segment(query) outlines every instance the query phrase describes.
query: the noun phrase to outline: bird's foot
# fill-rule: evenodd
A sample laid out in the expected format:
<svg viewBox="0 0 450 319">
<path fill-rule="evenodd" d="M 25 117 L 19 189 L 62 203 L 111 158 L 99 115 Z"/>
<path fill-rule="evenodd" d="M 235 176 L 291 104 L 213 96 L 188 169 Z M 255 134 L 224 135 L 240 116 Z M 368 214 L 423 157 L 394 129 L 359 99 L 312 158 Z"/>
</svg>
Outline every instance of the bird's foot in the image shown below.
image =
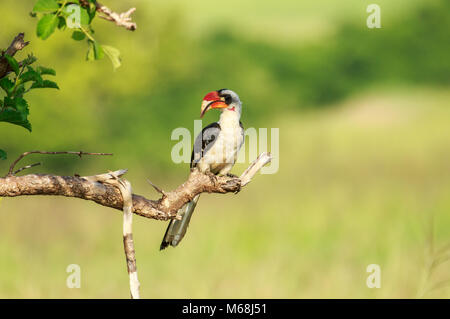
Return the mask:
<svg viewBox="0 0 450 319">
<path fill-rule="evenodd" d="M 217 176 L 211 172 L 210 171 L 206 171 L 205 174 L 210 178 L 211 182 L 215 185 L 217 181 Z"/>
<path fill-rule="evenodd" d="M 241 190 L 241 185 L 239 184 L 238 188 L 234 193 L 234 194 L 238 194 Z"/>
<path fill-rule="evenodd" d="M 230 183 L 236 184 L 236 182 L 238 183 L 238 187 L 236 191 L 234 191 L 234 195 L 235 194 L 239 193 L 241 188 L 240 183 L 240 178 L 238 176 L 231 173 L 227 173 L 224 175 L 222 176 L 226 176 L 232 179 L 231 181 L 230 179 Z M 239 181 L 236 181 L 237 180 Z"/>
</svg>

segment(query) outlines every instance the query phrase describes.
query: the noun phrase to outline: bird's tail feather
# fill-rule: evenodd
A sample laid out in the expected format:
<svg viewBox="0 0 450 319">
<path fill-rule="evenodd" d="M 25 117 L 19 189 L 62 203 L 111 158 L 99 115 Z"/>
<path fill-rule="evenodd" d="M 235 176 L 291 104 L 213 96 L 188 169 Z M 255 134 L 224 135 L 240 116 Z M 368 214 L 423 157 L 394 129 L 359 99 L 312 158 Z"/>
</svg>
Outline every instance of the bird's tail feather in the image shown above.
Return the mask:
<svg viewBox="0 0 450 319">
<path fill-rule="evenodd" d="M 199 199 L 200 195 L 196 195 L 193 200 L 188 203 L 182 208 L 182 212 L 179 214 L 183 217 L 181 220 L 171 220 L 169 224 L 160 246 L 160 250 L 164 249 L 170 245 L 174 247 L 178 245 L 178 244 L 183 238 L 185 234 L 189 224 L 192 215 Z"/>
</svg>

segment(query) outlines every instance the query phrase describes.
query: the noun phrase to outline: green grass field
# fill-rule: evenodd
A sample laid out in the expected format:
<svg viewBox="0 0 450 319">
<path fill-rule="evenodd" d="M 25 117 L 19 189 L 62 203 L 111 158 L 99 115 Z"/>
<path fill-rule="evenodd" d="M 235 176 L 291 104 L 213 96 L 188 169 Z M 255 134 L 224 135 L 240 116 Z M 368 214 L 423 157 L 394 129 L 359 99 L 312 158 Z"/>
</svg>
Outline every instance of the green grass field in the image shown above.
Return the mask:
<svg viewBox="0 0 450 319">
<path fill-rule="evenodd" d="M 275 175 L 260 175 L 238 195 L 203 195 L 185 239 L 178 248 L 160 252 L 158 248 L 166 223 L 135 217 L 134 230 L 137 254 L 137 262 L 143 298 L 381 298 L 450 297 L 450 289 L 445 283 L 450 277 L 447 259 L 449 255 L 450 199 L 450 144 L 449 109 L 450 91 L 413 87 L 393 89 L 380 88 L 367 91 L 324 110 L 300 114 L 282 114 L 268 123 L 270 127 L 280 127 L 280 171 Z M 0 298 L 55 298 L 125 298 L 129 297 L 128 280 L 122 248 L 121 213 L 78 199 L 31 197 L 3 199 L 0 204 L 0 255 Z M 183 181 L 184 176 L 171 177 L 169 182 L 151 171 L 135 169 L 131 182 L 135 185 L 135 192 L 152 197 L 157 196 L 143 179 L 155 175 L 160 186 L 170 188 Z M 81 265 L 82 285 L 80 289 L 67 289 L 65 268 L 72 263 Z M 366 287 L 366 267 L 370 264 L 379 264 L 381 268 L 381 289 L 371 289 Z M 235 171 L 244 169 L 241 164 Z"/>
</svg>

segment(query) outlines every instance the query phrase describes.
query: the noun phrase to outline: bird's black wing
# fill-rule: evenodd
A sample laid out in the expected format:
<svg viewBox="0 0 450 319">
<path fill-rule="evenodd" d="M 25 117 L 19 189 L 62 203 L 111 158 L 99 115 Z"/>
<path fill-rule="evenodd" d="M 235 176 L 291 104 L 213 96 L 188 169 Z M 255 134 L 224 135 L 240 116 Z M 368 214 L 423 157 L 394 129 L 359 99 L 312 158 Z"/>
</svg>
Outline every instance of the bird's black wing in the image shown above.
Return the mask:
<svg viewBox="0 0 450 319">
<path fill-rule="evenodd" d="M 239 121 L 239 126 L 240 124 L 242 139 L 244 143 L 245 137 L 245 132 L 244 127 L 241 121 Z"/>
<path fill-rule="evenodd" d="M 221 129 L 218 122 L 214 122 L 205 127 L 200 134 L 196 137 L 191 157 L 191 168 L 195 167 L 198 162 L 203 156 L 213 145 L 217 139 Z"/>
</svg>

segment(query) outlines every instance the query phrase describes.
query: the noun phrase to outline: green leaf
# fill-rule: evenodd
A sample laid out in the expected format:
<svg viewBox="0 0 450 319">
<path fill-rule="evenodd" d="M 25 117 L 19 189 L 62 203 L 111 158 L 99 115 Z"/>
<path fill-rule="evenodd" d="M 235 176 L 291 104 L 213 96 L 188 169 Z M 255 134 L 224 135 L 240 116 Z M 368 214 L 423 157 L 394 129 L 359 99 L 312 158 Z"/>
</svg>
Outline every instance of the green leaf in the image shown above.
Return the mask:
<svg viewBox="0 0 450 319">
<path fill-rule="evenodd" d="M 25 128 L 31 132 L 31 125 L 25 116 L 21 113 L 15 110 L 5 109 L 7 110 L 3 110 L 0 114 L 0 122 L 6 122 L 20 126 L 21 126 Z"/>
<path fill-rule="evenodd" d="M 16 85 L 16 87 L 14 95 L 17 97 L 22 97 L 25 92 L 25 88 L 23 83 L 19 83 L 21 84 Z"/>
<path fill-rule="evenodd" d="M 2 160 L 6 160 L 7 158 L 7 154 L 4 150 L 0 149 L 0 159 Z"/>
<path fill-rule="evenodd" d="M 13 92 L 12 91 L 14 86 L 14 83 L 6 77 L 0 79 L 0 86 L 8 95 Z"/>
<path fill-rule="evenodd" d="M 59 90 L 59 87 L 56 82 L 54 82 L 50 80 L 44 80 L 43 83 L 43 88 L 54 88 Z"/>
<path fill-rule="evenodd" d="M 38 72 L 42 75 L 51 75 L 55 76 L 56 74 L 55 70 L 53 69 L 41 66 L 39 66 L 36 68 L 37 72 Z"/>
<path fill-rule="evenodd" d="M 17 76 L 19 73 L 19 65 L 15 58 L 6 54 L 4 56 L 15 73 Z"/>
<path fill-rule="evenodd" d="M 41 83 L 43 81 L 41 75 L 30 67 L 29 66 L 28 71 L 24 72 L 19 78 L 22 83 L 27 83 L 25 82 L 33 81 Z"/>
<path fill-rule="evenodd" d="M 37 26 L 37 36 L 44 40 L 48 38 L 55 30 L 58 24 L 58 18 L 56 15 L 52 14 L 46 14 L 38 21 Z"/>
<path fill-rule="evenodd" d="M 94 43 L 94 55 L 96 60 L 102 59 L 104 56 L 104 52 L 101 46 L 96 40 Z"/>
<path fill-rule="evenodd" d="M 14 101 L 16 110 L 20 113 L 22 114 L 22 118 L 25 119 L 26 119 L 29 113 L 29 111 L 28 104 L 26 100 L 22 98 L 15 98 Z"/>
<path fill-rule="evenodd" d="M 59 89 L 58 85 L 54 82 L 49 80 L 43 80 L 43 82 L 41 83 L 35 82 L 31 85 L 30 89 L 43 88 L 52 88 Z"/>
<path fill-rule="evenodd" d="M 102 48 L 97 41 L 93 41 L 89 40 L 88 41 L 89 46 L 86 59 L 90 61 L 93 60 L 98 60 L 103 58 L 104 57 L 104 53 Z"/>
<path fill-rule="evenodd" d="M 58 26 L 57 26 L 59 30 L 64 30 L 66 26 L 66 19 L 64 17 L 60 16 L 58 16 Z"/>
<path fill-rule="evenodd" d="M 91 19 L 89 13 L 86 8 L 81 8 L 80 15 L 80 21 L 81 25 L 89 25 L 91 21 Z"/>
<path fill-rule="evenodd" d="M 34 12 L 50 12 L 55 11 L 59 9 L 59 6 L 56 0 L 38 0 L 33 9 Z"/>
<path fill-rule="evenodd" d="M 96 0 L 95 1 L 93 0 L 87 0 L 90 2 L 89 5 L 89 10 L 91 18 L 91 20 L 94 18 L 97 8 Z"/>
<path fill-rule="evenodd" d="M 88 49 L 86 57 L 86 60 L 91 61 L 95 59 L 93 46 L 92 41 L 89 40 L 88 43 Z"/>
<path fill-rule="evenodd" d="M 22 119 L 26 119 L 29 113 L 29 109 L 26 100 L 21 97 L 17 97 L 13 98 L 5 97 L 4 101 L 5 107 L 13 108 L 15 110 L 21 114 L 22 118 Z"/>
<path fill-rule="evenodd" d="M 84 39 L 85 39 L 86 36 L 85 35 L 82 31 L 74 31 L 72 34 L 72 39 L 77 40 L 75 41 L 80 41 Z"/>
<path fill-rule="evenodd" d="M 89 18 L 90 23 L 91 23 L 95 16 L 97 11 L 96 9 L 97 9 L 95 4 L 91 3 L 88 10 Z"/>
<path fill-rule="evenodd" d="M 16 109 L 15 103 L 13 98 L 6 96 L 4 98 L 4 107 L 7 108 L 12 108 Z"/>
<path fill-rule="evenodd" d="M 23 64 L 28 66 L 35 62 L 38 59 L 31 54 L 28 54 L 27 58 L 21 62 L 23 63 Z"/>
<path fill-rule="evenodd" d="M 114 70 L 121 66 L 121 62 L 120 51 L 117 49 L 113 47 L 105 45 L 102 45 L 103 50 L 106 55 L 108 56 L 112 63 Z"/>
</svg>

